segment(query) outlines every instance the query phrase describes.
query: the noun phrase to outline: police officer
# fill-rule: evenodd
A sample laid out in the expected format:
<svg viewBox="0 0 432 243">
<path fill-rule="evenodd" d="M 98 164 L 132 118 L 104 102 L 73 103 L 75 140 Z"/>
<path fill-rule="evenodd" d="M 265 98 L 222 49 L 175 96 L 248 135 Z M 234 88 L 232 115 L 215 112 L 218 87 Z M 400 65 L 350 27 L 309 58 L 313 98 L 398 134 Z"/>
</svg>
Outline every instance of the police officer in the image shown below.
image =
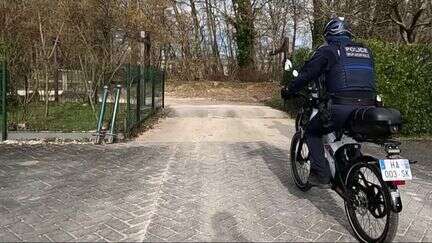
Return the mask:
<svg viewBox="0 0 432 243">
<path fill-rule="evenodd" d="M 330 98 L 330 106 L 327 117 L 329 117 L 328 122 L 323 114 L 317 114 L 310 122 L 305 132 L 306 142 L 310 150 L 311 170 L 309 181 L 312 185 L 327 188 L 331 178 L 331 174 L 329 164 L 325 157 L 324 146 L 322 138 L 325 134 L 338 129 L 343 129 L 351 113 L 356 109 L 362 106 L 368 106 L 375 105 L 376 95 L 373 58 L 370 50 L 362 45 L 352 41 L 352 33 L 343 17 L 335 17 L 325 26 L 324 35 L 326 43 L 318 48 L 310 60 L 304 65 L 299 74 L 290 84 L 289 87 L 284 87 L 281 92 L 282 98 L 287 99 L 291 97 L 298 92 L 311 81 L 322 80 L 326 93 Z"/>
</svg>

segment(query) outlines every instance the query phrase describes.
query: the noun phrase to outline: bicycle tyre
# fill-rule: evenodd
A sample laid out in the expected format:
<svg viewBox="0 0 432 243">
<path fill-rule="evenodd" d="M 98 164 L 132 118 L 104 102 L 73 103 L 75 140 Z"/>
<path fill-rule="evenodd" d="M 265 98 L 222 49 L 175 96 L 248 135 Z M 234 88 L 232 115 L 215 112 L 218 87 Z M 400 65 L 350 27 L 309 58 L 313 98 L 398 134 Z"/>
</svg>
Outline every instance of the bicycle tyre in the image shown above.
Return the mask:
<svg viewBox="0 0 432 243">
<path fill-rule="evenodd" d="M 351 204 L 351 202 L 345 200 L 345 209 L 350 225 L 354 232 L 357 239 L 361 242 L 392 242 L 396 234 L 398 226 L 398 214 L 392 211 L 391 206 L 391 199 L 390 192 L 387 186 L 386 182 L 384 182 L 378 169 L 376 165 L 369 164 L 365 163 L 359 163 L 351 167 L 346 177 L 345 183 L 347 190 L 351 193 L 354 191 L 349 189 L 353 187 L 356 174 L 363 168 L 369 169 L 375 176 L 378 180 L 382 190 L 378 192 L 383 194 L 382 195 L 385 208 L 382 213 L 385 213 L 386 220 L 384 226 L 383 231 L 379 236 L 375 237 L 369 235 L 363 228 L 360 224 L 359 220 L 356 215 L 355 206 Z"/>
<path fill-rule="evenodd" d="M 300 178 L 298 165 L 299 161 L 298 162 L 299 155 L 302 151 L 303 146 L 306 145 L 305 142 L 302 137 L 300 132 L 296 132 L 293 137 L 291 143 L 290 157 L 291 165 L 291 177 L 296 186 L 302 191 L 307 191 L 311 189 L 311 187 L 310 183 L 309 183 L 306 178 L 306 182 Z M 309 169 L 310 171 L 310 167 L 309 165 Z M 301 158 L 304 159 L 306 158 Z"/>
</svg>

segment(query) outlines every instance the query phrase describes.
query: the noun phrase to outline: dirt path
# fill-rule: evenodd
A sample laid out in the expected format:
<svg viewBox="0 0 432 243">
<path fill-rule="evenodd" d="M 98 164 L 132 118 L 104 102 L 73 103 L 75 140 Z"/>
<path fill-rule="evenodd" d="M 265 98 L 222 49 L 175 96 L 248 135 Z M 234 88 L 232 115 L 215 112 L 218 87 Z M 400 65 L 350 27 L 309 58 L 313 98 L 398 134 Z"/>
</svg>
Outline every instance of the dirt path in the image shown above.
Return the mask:
<svg viewBox="0 0 432 243">
<path fill-rule="evenodd" d="M 274 143 L 279 143 L 288 144 L 292 134 L 293 121 L 290 120 L 285 113 L 257 104 L 238 103 L 234 104 L 225 104 L 218 102 L 202 100 L 174 99 L 168 99 L 169 110 L 168 111 L 168 117 L 160 124 L 153 129 L 141 136 L 137 141 L 148 142 L 247 142 L 266 141 Z"/>
</svg>

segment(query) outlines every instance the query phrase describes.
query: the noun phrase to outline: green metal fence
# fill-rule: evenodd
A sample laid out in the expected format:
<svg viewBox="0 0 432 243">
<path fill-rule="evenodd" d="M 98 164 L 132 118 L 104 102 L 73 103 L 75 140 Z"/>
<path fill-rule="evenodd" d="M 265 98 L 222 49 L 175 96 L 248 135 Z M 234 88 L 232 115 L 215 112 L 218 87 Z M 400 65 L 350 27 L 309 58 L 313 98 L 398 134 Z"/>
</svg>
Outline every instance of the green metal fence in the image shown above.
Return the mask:
<svg viewBox="0 0 432 243">
<path fill-rule="evenodd" d="M 6 93 L 7 85 L 7 80 L 8 76 L 6 66 L 6 62 L 4 59 L 0 59 L 0 141 L 3 141 L 7 139 L 7 114 L 6 101 L 6 97 L 7 91 Z"/>
<path fill-rule="evenodd" d="M 151 116 L 157 110 L 164 107 L 165 76 L 165 72 L 153 67 L 146 67 L 144 68 L 140 66 L 127 65 L 125 70 L 127 75 L 126 90 L 126 100 L 127 104 L 126 109 L 126 132 L 129 133 L 138 125 Z"/>
</svg>

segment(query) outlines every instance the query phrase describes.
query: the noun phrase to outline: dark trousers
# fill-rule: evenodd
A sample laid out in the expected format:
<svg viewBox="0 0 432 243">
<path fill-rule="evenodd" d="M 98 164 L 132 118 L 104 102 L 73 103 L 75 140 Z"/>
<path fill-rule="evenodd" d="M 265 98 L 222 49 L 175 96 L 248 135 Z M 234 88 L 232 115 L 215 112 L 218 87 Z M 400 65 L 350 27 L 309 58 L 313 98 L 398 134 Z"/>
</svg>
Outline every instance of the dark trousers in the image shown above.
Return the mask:
<svg viewBox="0 0 432 243">
<path fill-rule="evenodd" d="M 309 149 L 311 164 L 311 169 L 322 178 L 329 181 L 331 177 L 331 173 L 328 161 L 325 157 L 323 137 L 326 133 L 329 133 L 329 131 L 324 131 L 323 127 L 318 114 L 311 120 L 306 130 L 306 141 Z M 343 129 L 347 121 L 347 120 L 352 112 L 360 106 L 344 105 L 332 105 L 331 112 L 332 128 L 330 132 L 336 130 Z"/>
</svg>

